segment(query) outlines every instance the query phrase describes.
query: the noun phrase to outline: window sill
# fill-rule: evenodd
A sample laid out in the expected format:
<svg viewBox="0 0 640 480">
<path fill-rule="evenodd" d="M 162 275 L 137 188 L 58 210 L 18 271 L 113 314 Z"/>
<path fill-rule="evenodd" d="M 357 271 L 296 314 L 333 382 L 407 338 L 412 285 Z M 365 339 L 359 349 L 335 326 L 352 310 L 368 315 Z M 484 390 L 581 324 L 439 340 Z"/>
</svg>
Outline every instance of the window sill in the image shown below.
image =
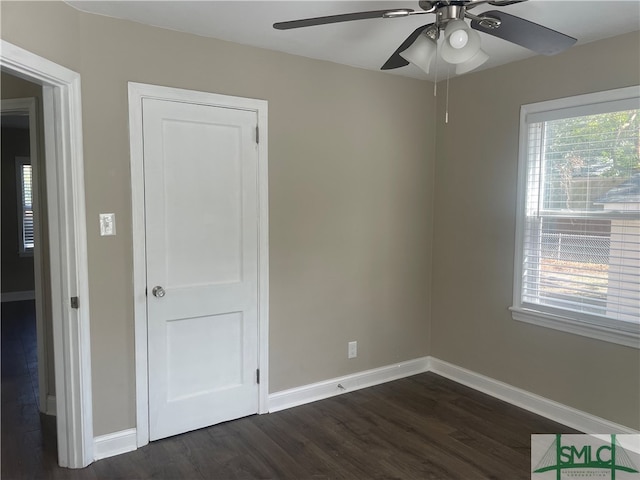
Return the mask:
<svg viewBox="0 0 640 480">
<path fill-rule="evenodd" d="M 640 326 L 637 326 L 636 331 L 630 331 L 578 321 L 570 318 L 524 308 L 510 307 L 513 319 L 524 322 L 561 331 L 634 348 L 640 349 Z"/>
</svg>

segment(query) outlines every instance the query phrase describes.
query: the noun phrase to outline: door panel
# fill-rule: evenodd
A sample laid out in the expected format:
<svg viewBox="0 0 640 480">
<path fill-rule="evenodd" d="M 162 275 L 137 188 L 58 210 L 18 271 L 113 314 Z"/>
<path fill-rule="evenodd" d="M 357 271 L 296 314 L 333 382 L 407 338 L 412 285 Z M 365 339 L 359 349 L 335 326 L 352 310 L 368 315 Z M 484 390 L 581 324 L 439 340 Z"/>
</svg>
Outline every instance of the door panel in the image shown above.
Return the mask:
<svg viewBox="0 0 640 480">
<path fill-rule="evenodd" d="M 256 371 L 258 363 L 257 292 L 258 213 L 257 208 L 257 150 L 254 135 L 257 118 L 255 112 L 172 101 L 144 98 L 143 103 L 143 131 L 148 297 L 149 432 L 153 440 L 255 413 L 258 409 L 258 389 Z M 162 297 L 151 294 L 155 286 L 162 286 L 166 294 Z"/>
<path fill-rule="evenodd" d="M 238 282 L 242 276 L 242 151 L 236 147 L 243 141 L 241 128 L 224 126 L 179 122 L 174 120 L 163 123 L 164 164 L 165 176 L 172 181 L 165 181 L 166 250 L 170 254 L 167 258 L 167 278 L 169 287 L 203 284 Z M 198 235 L 185 236 L 184 232 L 191 231 L 195 223 L 199 223 Z M 216 152 L 216 162 L 208 161 L 208 152 Z"/>
</svg>

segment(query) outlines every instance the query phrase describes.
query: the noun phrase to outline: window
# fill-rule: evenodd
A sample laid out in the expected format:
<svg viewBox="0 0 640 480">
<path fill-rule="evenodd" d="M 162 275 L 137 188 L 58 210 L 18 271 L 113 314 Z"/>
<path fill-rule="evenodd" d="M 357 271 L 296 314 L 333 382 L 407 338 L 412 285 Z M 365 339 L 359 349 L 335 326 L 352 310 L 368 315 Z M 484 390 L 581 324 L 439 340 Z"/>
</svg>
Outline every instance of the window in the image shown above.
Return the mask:
<svg viewBox="0 0 640 480">
<path fill-rule="evenodd" d="M 513 315 L 516 319 L 640 348 L 640 87 L 623 89 L 522 106 L 521 110 L 518 203 Z"/>
<path fill-rule="evenodd" d="M 22 255 L 32 255 L 34 246 L 34 230 L 32 168 L 29 158 L 19 157 L 16 160 L 16 166 L 18 181 L 18 212 L 19 253 Z"/>
</svg>

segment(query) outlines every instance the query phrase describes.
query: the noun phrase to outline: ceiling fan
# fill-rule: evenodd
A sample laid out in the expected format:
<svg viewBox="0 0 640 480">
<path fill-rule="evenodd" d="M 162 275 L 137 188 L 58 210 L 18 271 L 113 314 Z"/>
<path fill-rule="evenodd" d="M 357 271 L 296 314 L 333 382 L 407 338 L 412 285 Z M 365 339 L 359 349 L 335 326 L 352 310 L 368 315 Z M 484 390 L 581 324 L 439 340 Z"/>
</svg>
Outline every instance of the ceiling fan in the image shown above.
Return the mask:
<svg viewBox="0 0 640 480">
<path fill-rule="evenodd" d="M 426 14 L 436 14 L 435 22 L 424 25 L 413 31 L 382 66 L 382 70 L 399 68 L 412 63 L 428 73 L 432 59 L 438 51 L 443 60 L 456 66 L 456 73 L 460 74 L 468 72 L 478 67 L 488 60 L 488 55 L 481 49 L 479 31 L 503 39 L 544 55 L 553 55 L 561 52 L 573 45 L 577 40 L 569 36 L 522 18 L 496 10 L 487 11 L 474 15 L 469 10 L 485 3 L 497 7 L 503 7 L 527 0 L 445 0 L 431 1 L 419 0 L 420 11 L 406 8 L 358 12 L 279 22 L 273 25 L 274 29 L 285 30 L 358 20 L 378 18 L 388 19 Z M 470 29 L 464 19 L 470 19 Z M 438 44 L 441 33 L 444 40 Z"/>
</svg>

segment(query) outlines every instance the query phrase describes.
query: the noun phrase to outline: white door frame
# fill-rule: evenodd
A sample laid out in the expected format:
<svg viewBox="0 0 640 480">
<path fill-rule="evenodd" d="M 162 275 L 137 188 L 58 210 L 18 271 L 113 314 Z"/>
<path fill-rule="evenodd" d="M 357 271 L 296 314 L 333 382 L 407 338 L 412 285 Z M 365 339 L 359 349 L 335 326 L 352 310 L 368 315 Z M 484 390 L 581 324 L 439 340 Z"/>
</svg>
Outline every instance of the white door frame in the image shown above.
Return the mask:
<svg viewBox="0 0 640 480">
<path fill-rule="evenodd" d="M 59 466 L 81 469 L 93 461 L 93 434 L 90 347 L 88 275 L 82 133 L 80 75 L 68 69 L 1 39 L 0 50 L 0 65 L 3 71 L 43 86 L 44 143 L 48 209 L 51 282 L 51 304 L 54 345 L 58 454 Z M 79 309 L 71 308 L 70 297 L 79 297 Z"/>
<path fill-rule="evenodd" d="M 44 290 L 41 219 L 44 213 L 41 209 L 40 198 L 42 191 L 40 168 L 40 153 L 38 149 L 38 142 L 39 132 L 37 107 L 35 97 L 24 98 L 6 99 L 1 100 L 1 109 L 2 115 L 20 114 L 27 114 L 29 122 L 29 137 L 30 153 L 29 157 L 32 168 L 33 197 L 34 245 L 33 253 L 36 326 L 39 397 L 39 408 L 41 412 L 50 415 L 55 415 L 55 405 L 51 405 L 48 399 L 48 359 L 46 349 L 46 333 L 47 327 L 44 320 L 43 294 Z"/>
<path fill-rule="evenodd" d="M 147 286 L 146 271 L 143 142 L 142 113 L 142 98 L 150 98 L 253 111 L 257 112 L 259 137 L 258 148 L 258 237 L 258 338 L 260 379 L 259 390 L 259 413 L 268 413 L 268 391 L 269 378 L 268 371 L 269 280 L 268 265 L 269 256 L 268 235 L 268 194 L 267 101 L 129 82 L 129 114 L 132 196 L 134 295 L 136 384 L 136 422 L 137 446 L 141 447 L 149 443 L 149 412 L 146 291 Z"/>
</svg>

